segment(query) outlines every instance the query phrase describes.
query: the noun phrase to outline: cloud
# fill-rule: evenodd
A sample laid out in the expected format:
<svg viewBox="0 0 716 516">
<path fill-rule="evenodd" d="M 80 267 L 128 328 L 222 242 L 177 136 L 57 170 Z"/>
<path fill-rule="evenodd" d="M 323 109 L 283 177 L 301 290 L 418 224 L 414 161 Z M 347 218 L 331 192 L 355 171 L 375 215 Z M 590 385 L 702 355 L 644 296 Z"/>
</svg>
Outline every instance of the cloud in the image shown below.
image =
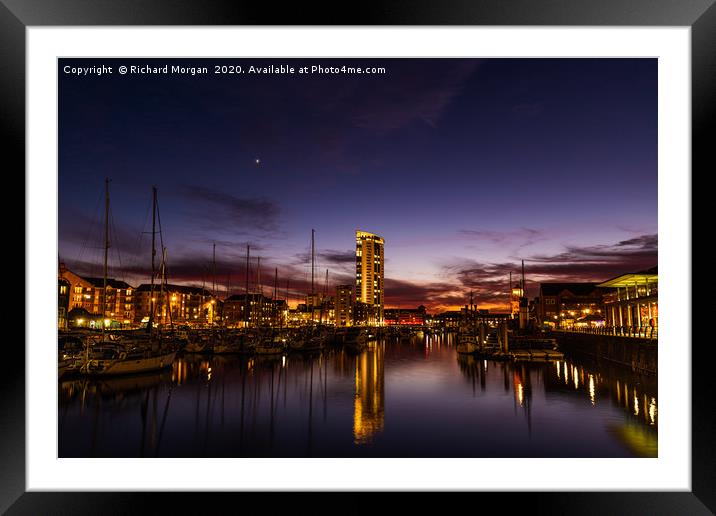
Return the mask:
<svg viewBox="0 0 716 516">
<path fill-rule="evenodd" d="M 464 229 L 457 231 L 461 235 L 467 237 L 485 240 L 498 244 L 515 244 L 518 249 L 529 245 L 545 238 L 544 232 L 540 230 L 531 228 L 524 227 L 511 231 L 500 231 L 481 229 Z"/>
<path fill-rule="evenodd" d="M 439 312 L 466 304 L 466 299 L 457 285 L 448 282 L 442 283 L 435 282 L 422 284 L 391 278 L 385 278 L 384 282 L 385 296 L 385 307 L 390 308 L 414 308 L 422 304 L 431 312 Z"/>
<path fill-rule="evenodd" d="M 340 251 L 327 249 L 320 252 L 319 254 L 321 261 L 333 264 L 354 264 L 356 257 L 355 251 L 350 250 L 348 251 Z"/>
<path fill-rule="evenodd" d="M 646 269 L 655 266 L 658 260 L 658 239 L 656 234 L 647 234 L 614 243 L 591 246 L 567 246 L 564 251 L 550 255 L 540 255 L 525 257 L 526 288 L 528 296 L 533 297 L 539 294 L 539 282 L 600 282 L 620 274 Z M 519 281 L 521 270 L 521 262 L 484 263 L 472 260 L 462 260 L 443 266 L 446 275 L 456 283 L 458 290 L 467 293 L 472 290 L 479 305 L 498 305 L 507 307 L 509 290 L 509 276 L 512 271 L 513 282 Z"/>
<path fill-rule="evenodd" d="M 557 267 L 564 264 L 571 264 L 577 267 L 587 265 L 594 267 L 602 267 L 611 271 L 615 267 L 648 268 L 656 262 L 658 249 L 658 234 L 646 234 L 609 245 L 581 246 L 567 246 L 564 252 L 553 255 L 532 256 L 530 260 L 534 262 L 553 265 Z"/>
<path fill-rule="evenodd" d="M 225 233 L 244 234 L 270 234 L 278 232 L 280 209 L 278 204 L 267 198 L 242 198 L 235 196 L 230 193 L 194 185 L 186 185 L 180 188 L 181 194 L 192 203 L 189 207 L 192 213 L 192 219 L 200 220 L 204 228 Z"/>
</svg>

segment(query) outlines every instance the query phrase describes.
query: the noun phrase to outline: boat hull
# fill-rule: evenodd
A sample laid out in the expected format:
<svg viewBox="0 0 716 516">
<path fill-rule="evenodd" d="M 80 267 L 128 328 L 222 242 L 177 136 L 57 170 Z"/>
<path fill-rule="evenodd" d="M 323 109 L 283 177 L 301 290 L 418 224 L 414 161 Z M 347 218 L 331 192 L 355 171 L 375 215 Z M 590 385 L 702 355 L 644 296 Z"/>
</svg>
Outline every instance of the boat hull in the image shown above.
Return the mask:
<svg viewBox="0 0 716 516">
<path fill-rule="evenodd" d="M 282 346 L 268 346 L 264 347 L 263 346 L 255 348 L 255 353 L 258 355 L 263 355 L 280 354 L 284 352 L 285 348 Z"/>
<path fill-rule="evenodd" d="M 175 358 L 176 352 L 169 353 L 156 356 L 133 359 L 90 359 L 84 368 L 83 373 L 90 375 L 113 375 L 132 374 L 160 370 L 171 366 Z"/>
</svg>

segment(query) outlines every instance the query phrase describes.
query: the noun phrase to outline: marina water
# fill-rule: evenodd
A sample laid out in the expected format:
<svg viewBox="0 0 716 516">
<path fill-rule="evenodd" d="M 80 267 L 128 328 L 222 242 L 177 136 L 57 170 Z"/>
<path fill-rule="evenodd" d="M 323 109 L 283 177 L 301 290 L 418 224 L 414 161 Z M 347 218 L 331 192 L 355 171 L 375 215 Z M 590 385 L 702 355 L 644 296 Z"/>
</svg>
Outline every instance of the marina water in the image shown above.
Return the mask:
<svg viewBox="0 0 716 516">
<path fill-rule="evenodd" d="M 508 362 L 485 360 L 455 353 L 455 334 L 424 335 L 420 333 L 405 341 L 374 341 L 360 354 L 337 348 L 319 352 L 260 357 L 188 354 L 177 357 L 171 369 L 152 374 L 97 378 L 67 378 L 59 383 L 59 457 L 657 457 L 657 379 L 613 365 L 574 355 L 554 362 Z"/>
</svg>

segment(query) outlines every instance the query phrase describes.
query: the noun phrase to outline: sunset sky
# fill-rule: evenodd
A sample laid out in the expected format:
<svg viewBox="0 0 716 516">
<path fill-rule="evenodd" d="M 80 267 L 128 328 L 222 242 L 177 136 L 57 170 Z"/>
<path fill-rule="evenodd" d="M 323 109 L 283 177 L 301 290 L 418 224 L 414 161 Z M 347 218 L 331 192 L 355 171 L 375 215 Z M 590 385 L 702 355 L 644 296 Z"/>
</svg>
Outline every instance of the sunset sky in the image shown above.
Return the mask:
<svg viewBox="0 0 716 516">
<path fill-rule="evenodd" d="M 252 246 L 252 281 L 256 282 L 256 257 L 260 255 L 265 291 L 272 290 L 275 266 L 282 291 L 290 278 L 292 306 L 305 291 L 310 280 L 309 253 L 311 229 L 316 229 L 318 289 L 322 289 L 327 268 L 331 293 L 337 283 L 355 283 L 355 229 L 374 232 L 385 238 L 386 307 L 413 307 L 423 303 L 435 312 L 465 304 L 472 289 L 481 308 L 507 309 L 508 272 L 518 273 L 524 258 L 529 297 L 537 296 L 540 281 L 596 281 L 657 265 L 657 59 L 467 59 L 195 60 L 60 60 L 59 82 L 59 258 L 77 273 L 102 276 L 104 177 L 111 178 L 111 224 L 110 275 L 136 285 L 149 281 L 152 184 L 157 186 L 169 283 L 213 286 L 212 245 L 216 242 L 216 278 L 223 296 L 229 275 L 232 293 L 244 292 L 246 242 Z M 63 65 L 84 66 L 134 64 L 209 66 L 220 64 L 309 66 L 317 62 L 325 66 L 384 66 L 385 75 L 129 75 L 75 76 L 62 73 Z"/>
</svg>

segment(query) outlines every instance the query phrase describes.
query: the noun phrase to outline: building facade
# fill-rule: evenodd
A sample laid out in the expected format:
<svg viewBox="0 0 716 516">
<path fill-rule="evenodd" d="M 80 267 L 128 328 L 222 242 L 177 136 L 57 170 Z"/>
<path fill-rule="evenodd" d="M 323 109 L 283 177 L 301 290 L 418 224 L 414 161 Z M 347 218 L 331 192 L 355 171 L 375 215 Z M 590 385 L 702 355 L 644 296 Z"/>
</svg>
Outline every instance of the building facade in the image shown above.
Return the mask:
<svg viewBox="0 0 716 516">
<path fill-rule="evenodd" d="M 86 277 L 84 279 L 92 285 L 93 291 L 92 299 L 93 303 L 92 308 L 88 311 L 98 314 L 103 314 L 106 319 L 126 325 L 132 323 L 134 318 L 134 311 L 133 298 L 134 288 L 124 281 L 108 278 L 106 282 L 106 297 L 102 294 L 104 286 L 104 278 Z"/>
<path fill-rule="evenodd" d="M 658 267 L 653 268 L 638 272 L 623 274 L 596 285 L 601 289 L 607 289 L 604 294 L 605 322 L 606 326 L 614 328 L 627 328 L 637 330 L 650 330 L 658 328 Z"/>
<path fill-rule="evenodd" d="M 68 283 L 68 311 L 78 308 L 85 310 L 88 314 L 95 314 L 106 321 L 105 325 L 124 325 L 131 324 L 134 319 L 134 304 L 133 300 L 134 288 L 125 282 L 111 278 L 106 279 L 106 292 L 104 288 L 105 282 L 104 278 L 90 277 L 81 277 L 68 269 L 63 262 L 59 267 L 59 277 Z"/>
<path fill-rule="evenodd" d="M 511 313 L 513 317 L 518 317 L 520 310 L 520 299 L 524 297 L 524 291 L 519 282 L 512 285 L 511 290 L 510 301 Z"/>
<path fill-rule="evenodd" d="M 355 295 L 356 303 L 362 303 L 366 311 L 364 324 L 379 325 L 383 324 L 384 318 L 384 239 L 377 235 L 359 230 L 356 230 L 356 290 Z"/>
<path fill-rule="evenodd" d="M 58 321 L 57 319 L 58 329 L 67 329 L 68 325 L 68 320 L 67 315 L 69 311 L 70 288 L 71 288 L 70 282 L 62 278 L 58 278 Z"/>
<path fill-rule="evenodd" d="M 599 315 L 604 313 L 603 290 L 597 288 L 597 283 L 541 283 L 540 288 L 538 316 L 538 323 L 560 329 L 571 329 L 577 326 L 579 319 L 591 314 Z"/>
<path fill-rule="evenodd" d="M 235 327 L 251 327 L 266 326 L 279 327 L 286 326 L 288 321 L 288 306 L 285 300 L 274 300 L 259 293 L 233 295 L 224 300 L 223 307 L 224 325 Z"/>
<path fill-rule="evenodd" d="M 342 327 L 352 326 L 353 322 L 353 314 L 354 300 L 353 287 L 350 285 L 336 285 L 335 304 L 335 326 Z"/>
<path fill-rule="evenodd" d="M 94 288 L 92 284 L 73 272 L 66 268 L 65 263 L 60 263 L 59 268 L 59 277 L 70 283 L 69 304 L 69 310 L 77 308 L 81 308 L 85 310 L 91 314 L 95 304 L 94 295 Z"/>
<path fill-rule="evenodd" d="M 134 290 L 134 322 L 138 324 L 148 322 L 152 306 L 154 306 L 155 316 L 155 322 L 166 324 L 212 324 L 217 320 L 219 311 L 217 301 L 208 290 L 198 287 L 168 284 L 163 287 L 163 296 L 159 285 L 142 284 Z"/>
<path fill-rule="evenodd" d="M 388 309 L 384 310 L 384 320 L 386 325 L 411 325 L 422 326 L 426 324 L 427 314 L 425 306 L 422 305 L 414 309 Z"/>
</svg>

